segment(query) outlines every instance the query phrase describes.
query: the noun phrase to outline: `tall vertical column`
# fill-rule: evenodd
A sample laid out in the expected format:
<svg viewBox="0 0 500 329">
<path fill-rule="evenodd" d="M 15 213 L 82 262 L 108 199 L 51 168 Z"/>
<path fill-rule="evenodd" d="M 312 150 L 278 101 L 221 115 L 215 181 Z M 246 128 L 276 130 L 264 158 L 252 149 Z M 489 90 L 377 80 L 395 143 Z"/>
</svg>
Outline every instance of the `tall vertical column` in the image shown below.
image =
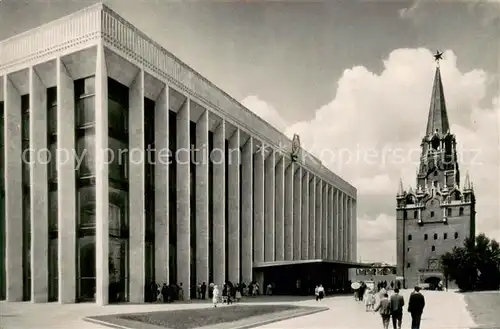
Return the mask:
<svg viewBox="0 0 500 329">
<path fill-rule="evenodd" d="M 301 178 L 302 182 L 302 193 L 301 197 L 302 201 L 301 218 L 301 259 L 305 260 L 309 259 L 309 211 L 310 189 L 310 183 L 309 172 L 303 170 L 304 174 Z"/>
<path fill-rule="evenodd" d="M 297 170 L 292 170 L 292 172 L 295 171 L 292 175 L 293 175 L 293 210 L 292 219 L 293 223 L 292 228 L 293 233 L 292 244 L 293 251 L 292 260 L 300 260 L 302 253 L 301 243 L 302 237 L 301 233 L 302 225 L 301 221 L 302 207 L 302 167 L 294 164 L 294 169 L 298 166 Z"/>
<path fill-rule="evenodd" d="M 57 162 L 58 188 L 58 245 L 58 289 L 59 294 L 58 299 L 59 303 L 74 303 L 76 296 L 76 216 L 76 204 L 75 163 L 70 160 L 75 148 L 75 110 L 74 83 L 61 59 L 57 59 L 57 137 L 57 148 L 61 156 L 56 157 Z M 96 154 L 103 153 L 107 145 L 107 75 L 103 55 L 98 54 L 96 72 Z M 96 253 L 99 253 L 98 245 L 99 241 L 98 231 L 102 222 L 107 228 L 107 207 L 104 215 L 100 218 L 97 207 L 100 204 L 96 203 Z M 106 167 L 96 173 L 96 198 L 99 199 L 99 180 L 105 173 L 106 195 L 107 201 L 107 172 Z M 99 140 L 100 136 L 105 139 L 106 145 L 102 148 L 103 152 L 98 152 Z M 100 126 L 99 118 L 101 111 L 105 113 L 105 128 Z M 106 297 L 108 284 L 106 280 L 105 287 Z M 104 84 L 97 79 L 104 79 Z M 96 294 L 100 291 L 97 285 Z M 106 234 L 106 249 L 108 239 Z M 107 265 L 108 260 L 107 255 L 105 259 Z M 103 104 L 99 103 L 99 97 Z M 101 136 L 102 132 L 106 137 Z M 106 276 L 108 275 L 106 266 Z"/>
<path fill-rule="evenodd" d="M 316 210 L 315 220 L 316 224 L 315 231 L 315 255 L 318 259 L 322 258 L 322 196 L 323 188 L 322 190 L 323 181 L 318 178 L 316 186 L 316 207 L 315 212 Z"/>
<path fill-rule="evenodd" d="M 171 160 L 169 152 L 169 87 L 165 86 L 155 103 L 155 146 L 156 150 L 155 175 L 155 241 L 154 245 L 155 249 L 155 281 L 159 283 L 169 283 L 169 216 L 169 161 Z"/>
<path fill-rule="evenodd" d="M 292 161 L 287 167 L 285 171 L 284 196 L 284 260 L 293 260 L 294 248 L 293 244 L 294 242 L 294 223 L 293 219 L 294 209 L 294 178 L 295 166 Z"/>
<path fill-rule="evenodd" d="M 96 167 L 96 303 L 99 305 L 106 305 L 109 301 L 108 289 L 109 285 L 109 183 L 109 173 L 107 153 L 108 143 L 108 95 L 107 72 L 103 45 L 101 41 L 98 46 L 97 52 L 96 67 L 95 115 L 96 119 L 95 137 Z M 65 260 L 61 259 L 61 252 L 59 254 L 59 269 L 66 264 L 74 269 L 74 259 L 69 260 L 70 256 Z M 61 211 L 62 207 L 59 207 L 58 219 L 61 226 L 61 216 L 70 217 L 66 210 Z M 65 132 L 59 130 L 63 121 L 58 119 L 58 136 L 66 136 Z M 61 236 L 66 236 L 67 232 L 59 226 L 59 232 L 65 232 L 59 235 L 60 245 L 59 253 L 61 250 Z M 61 301 L 61 273 L 60 271 L 59 280 L 59 300 Z M 67 204 L 61 198 L 61 189 L 59 189 L 59 205 Z M 66 192 L 66 195 L 75 195 L 73 186 L 71 190 Z M 74 246 L 65 253 L 69 253 L 74 256 Z M 60 178 L 58 186 L 60 187 L 64 179 Z M 68 278 L 74 284 L 75 278 Z M 70 180 L 68 176 L 68 181 L 74 182 L 74 178 Z M 71 218 L 76 218 L 74 212 Z M 74 124 L 72 124 L 72 129 L 74 132 Z M 74 231 L 74 222 L 72 229 Z M 58 100 L 58 107 L 60 103 Z"/>
<path fill-rule="evenodd" d="M 195 163 L 196 187 L 195 191 L 196 195 L 196 227 L 196 283 L 209 282 L 209 192 L 209 160 L 208 156 L 209 148 L 209 111 L 205 110 L 196 123 L 196 146 Z"/>
<path fill-rule="evenodd" d="M 189 299 L 190 295 L 190 269 L 191 260 L 190 231 L 190 218 L 191 214 L 190 207 L 190 149 L 190 99 L 186 98 L 185 103 L 179 108 L 176 118 L 177 146 L 177 166 L 176 185 L 177 219 L 177 230 L 176 234 L 177 238 L 177 278 L 178 282 L 183 284 L 184 299 Z"/>
<path fill-rule="evenodd" d="M 23 253 L 23 220 L 22 215 L 23 209 L 21 148 L 21 125 L 22 121 L 21 110 L 21 96 L 7 75 L 3 78 L 4 98 L 4 153 L 5 200 L 5 251 L 6 295 L 6 301 L 22 301 L 23 295 L 23 261 L 22 257 Z"/>
<path fill-rule="evenodd" d="M 335 205 L 336 211 L 335 209 L 336 216 L 335 225 L 336 246 L 337 246 L 336 253 L 336 260 L 341 260 L 342 245 L 341 236 L 341 226 L 342 228 L 341 219 L 341 191 L 337 189 L 336 188 L 335 197 Z"/>
<path fill-rule="evenodd" d="M 334 257 L 335 240 L 334 233 L 334 215 L 333 210 L 334 212 L 333 197 L 333 187 L 329 184 L 327 190 L 328 190 L 327 199 L 328 208 L 327 217 L 328 223 L 327 227 L 328 235 L 327 239 L 329 240 L 328 245 L 328 259 L 333 261 Z"/>
<path fill-rule="evenodd" d="M 225 122 L 223 119 L 215 130 L 213 136 L 213 147 L 211 157 L 213 164 L 213 180 L 214 184 L 212 185 L 213 191 L 213 255 L 212 259 L 213 265 L 213 280 L 215 284 L 220 285 L 226 282 L 225 273 L 225 214 L 225 181 L 226 177 L 225 172 Z"/>
<path fill-rule="evenodd" d="M 241 159 L 242 163 L 241 169 L 242 173 L 241 177 L 242 181 L 241 208 L 242 206 L 241 219 L 241 235 L 242 239 L 241 244 L 241 268 L 242 276 L 241 281 L 247 283 L 253 281 L 252 269 L 253 261 L 252 263 L 253 237 L 252 227 L 253 213 L 253 205 L 254 201 L 253 194 L 253 138 L 251 136 L 243 147 Z"/>
<path fill-rule="evenodd" d="M 343 216 L 342 218 L 343 222 L 342 235 L 343 233 L 342 239 L 343 251 L 342 256 L 342 260 L 345 261 L 346 259 L 348 246 L 347 235 L 348 228 L 347 227 L 347 195 L 343 193 L 342 212 Z"/>
<path fill-rule="evenodd" d="M 353 243 L 353 250 L 352 261 L 355 262 L 358 260 L 357 249 L 357 201 L 355 198 L 352 203 L 352 213 L 353 211 L 352 217 L 353 237 L 352 235 Z"/>
<path fill-rule="evenodd" d="M 309 190 L 310 194 L 309 203 L 309 249 L 308 255 L 309 260 L 316 259 L 316 229 L 316 224 L 315 220 L 316 216 L 316 189 L 317 181 L 315 176 L 311 173 L 311 179 L 309 185 L 310 185 Z"/>
<path fill-rule="evenodd" d="M 322 229 L 321 233 L 322 245 L 322 258 L 324 259 L 328 259 L 328 248 L 329 244 L 328 235 L 328 222 L 327 218 L 328 210 L 328 185 L 325 181 L 322 187 Z"/>
<path fill-rule="evenodd" d="M 234 282 L 240 282 L 240 130 L 237 128 L 229 140 L 228 151 L 228 196 L 228 258 L 229 256 L 228 264 L 229 268 L 228 271 L 229 281 Z"/>
<path fill-rule="evenodd" d="M 281 159 L 277 160 L 279 161 L 276 166 L 275 179 L 276 179 L 275 184 L 275 235 L 275 261 L 284 261 L 284 215 L 285 205 L 284 201 L 285 183 L 285 158 L 280 155 Z"/>
<path fill-rule="evenodd" d="M 48 297 L 48 213 L 47 162 L 37 158 L 41 150 L 47 149 L 47 108 L 46 89 L 33 67 L 31 67 L 29 72 L 30 104 L 30 137 L 29 135 L 31 153 L 30 158 L 30 189 L 31 209 L 30 213 L 31 229 L 31 300 L 34 302 L 47 302 Z"/>
<path fill-rule="evenodd" d="M 346 254 L 346 260 L 350 262 L 351 253 L 352 249 L 352 245 L 351 234 L 352 236 L 351 228 L 352 230 L 351 223 L 351 198 L 349 195 L 346 200 L 346 239 L 347 243 Z"/>
<path fill-rule="evenodd" d="M 144 131 L 144 71 L 141 69 L 132 83 L 129 89 L 129 149 L 136 152 L 129 152 L 129 219 L 129 258 L 129 300 L 133 303 L 137 303 L 144 302 L 145 272 L 145 207 L 145 164 L 142 155 L 144 151 L 145 140 Z M 137 152 L 138 149 L 143 152 Z"/>
<path fill-rule="evenodd" d="M 254 154 L 253 167 L 253 262 L 258 263 L 264 261 L 265 250 L 264 247 L 265 225 L 264 215 L 265 203 L 265 186 L 264 182 L 265 164 L 265 159 L 264 146 L 262 142 L 260 142 L 260 149 Z"/>
<path fill-rule="evenodd" d="M 264 238 L 265 260 L 266 262 L 275 260 L 275 153 L 272 149 L 270 154 L 265 161 L 265 206 L 264 217 L 265 227 Z"/>
</svg>

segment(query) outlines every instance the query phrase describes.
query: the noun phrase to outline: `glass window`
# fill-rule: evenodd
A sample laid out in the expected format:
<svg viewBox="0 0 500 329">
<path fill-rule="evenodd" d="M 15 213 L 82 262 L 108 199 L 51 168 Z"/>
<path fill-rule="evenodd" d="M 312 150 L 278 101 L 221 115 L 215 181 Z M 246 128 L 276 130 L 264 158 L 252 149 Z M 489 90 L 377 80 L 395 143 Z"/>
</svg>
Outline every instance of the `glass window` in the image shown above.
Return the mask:
<svg viewBox="0 0 500 329">
<path fill-rule="evenodd" d="M 109 138 L 108 142 L 109 142 L 110 155 L 109 164 L 109 178 L 115 180 L 119 181 L 123 181 L 127 179 L 126 171 L 128 167 L 126 163 L 127 163 L 128 159 L 128 148 L 126 144 L 117 140 L 113 138 Z M 134 161 L 140 161 L 138 151 L 134 155 L 135 158 Z"/>
<path fill-rule="evenodd" d="M 432 251 L 435 251 L 436 250 L 435 246 L 432 246 Z"/>
<path fill-rule="evenodd" d="M 444 233 L 443 235 L 443 239 L 446 240 L 447 238 L 447 233 Z"/>
<path fill-rule="evenodd" d="M 426 234 L 424 234 L 424 240 L 427 240 L 428 239 L 428 235 Z"/>
<path fill-rule="evenodd" d="M 94 95 L 95 93 L 95 78 L 96 77 L 93 76 L 89 77 L 77 80 L 74 81 L 75 95 L 78 99 L 79 98 L 83 96 Z"/>
<path fill-rule="evenodd" d="M 49 240 L 48 266 L 48 295 L 49 301 L 58 301 L 58 238 Z"/>
<path fill-rule="evenodd" d="M 459 215 L 462 216 L 464 215 L 464 209 L 465 208 L 461 207 L 459 209 Z"/>
<path fill-rule="evenodd" d="M 95 279 L 96 273 L 96 263 L 95 240 L 95 236 L 86 236 L 78 239 L 78 280 L 79 278 L 78 294 L 79 300 L 85 301 L 86 300 L 94 300 L 95 288 L 96 283 Z"/>
<path fill-rule="evenodd" d="M 410 235 L 412 234 L 408 235 L 408 240 L 411 241 L 412 239 L 412 235 Z"/>
<path fill-rule="evenodd" d="M 431 211 L 430 213 L 430 217 L 434 217 L 434 211 Z"/>
<path fill-rule="evenodd" d="M 434 236 L 434 240 L 437 240 L 438 238 L 438 234 L 436 233 L 435 232 L 433 238 Z"/>
<path fill-rule="evenodd" d="M 418 211 L 414 211 L 414 219 L 417 219 L 418 217 Z"/>
<path fill-rule="evenodd" d="M 458 234 L 459 233 L 455 232 L 454 237 L 456 239 L 458 239 Z"/>
<path fill-rule="evenodd" d="M 110 131 L 116 133 L 121 134 L 125 134 L 128 130 L 127 109 L 122 106 L 121 104 L 114 100 L 109 99 L 108 104 L 108 124 Z"/>
<path fill-rule="evenodd" d="M 407 263 L 407 268 L 410 268 L 410 263 Z"/>
<path fill-rule="evenodd" d="M 30 132 L 29 121 L 30 117 L 29 112 L 23 112 L 22 115 L 22 137 L 23 141 L 25 140 L 29 140 L 29 130 Z"/>
<path fill-rule="evenodd" d="M 92 185 L 88 187 L 80 188 L 78 192 L 79 210 L 80 210 L 79 215 L 79 227 L 95 227 L 95 199 L 96 201 L 95 194 L 95 189 Z"/>
<path fill-rule="evenodd" d="M 95 137 L 92 135 L 87 135 L 82 137 L 77 140 L 77 151 L 78 159 L 79 163 L 77 163 L 80 178 L 81 177 L 86 177 L 95 175 Z"/>
<path fill-rule="evenodd" d="M 452 210 L 453 209 L 449 208 L 447 210 L 447 216 L 450 217 L 452 216 Z"/>
<path fill-rule="evenodd" d="M 50 135 L 54 135 L 57 134 L 57 106 L 52 106 L 48 107 L 47 120 L 48 118 L 48 127 L 47 127 L 49 136 Z"/>
<path fill-rule="evenodd" d="M 56 159 L 57 154 L 56 149 L 57 151 L 57 144 L 52 142 L 49 146 L 50 157 L 50 161 L 48 165 L 48 175 L 49 181 L 57 181 L 57 157 Z"/>
<path fill-rule="evenodd" d="M 76 121 L 76 126 L 79 128 L 95 124 L 95 97 L 87 97 L 82 99 L 77 100 L 75 105 L 76 109 L 76 113 L 75 117 Z"/>
<path fill-rule="evenodd" d="M 58 198 L 57 191 L 53 191 L 49 192 L 49 213 L 48 211 L 49 219 L 48 217 L 49 223 L 49 231 L 57 231 L 58 227 Z"/>
</svg>

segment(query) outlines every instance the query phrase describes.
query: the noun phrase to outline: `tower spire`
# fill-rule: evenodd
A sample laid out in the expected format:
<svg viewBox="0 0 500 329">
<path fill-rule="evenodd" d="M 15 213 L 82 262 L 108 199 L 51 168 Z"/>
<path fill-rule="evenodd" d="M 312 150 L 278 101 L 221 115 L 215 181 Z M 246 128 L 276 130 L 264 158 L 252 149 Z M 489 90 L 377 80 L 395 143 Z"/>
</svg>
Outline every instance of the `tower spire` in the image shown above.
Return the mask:
<svg viewBox="0 0 500 329">
<path fill-rule="evenodd" d="M 464 191 L 467 190 L 471 190 L 472 188 L 472 187 L 469 176 L 469 172 L 467 170 L 464 184 Z"/>
<path fill-rule="evenodd" d="M 448 133 L 449 129 L 449 124 L 445 100 L 444 93 L 439 64 L 439 60 L 442 60 L 442 54 L 438 50 L 434 56 L 437 64 L 435 73 L 433 86 L 432 90 L 430 106 L 427 125 L 426 131 L 426 135 L 430 136 L 437 131 L 442 134 Z"/>
<path fill-rule="evenodd" d="M 404 195 L 404 191 L 402 179 L 400 178 L 399 186 L 397 196 L 402 196 Z"/>
</svg>

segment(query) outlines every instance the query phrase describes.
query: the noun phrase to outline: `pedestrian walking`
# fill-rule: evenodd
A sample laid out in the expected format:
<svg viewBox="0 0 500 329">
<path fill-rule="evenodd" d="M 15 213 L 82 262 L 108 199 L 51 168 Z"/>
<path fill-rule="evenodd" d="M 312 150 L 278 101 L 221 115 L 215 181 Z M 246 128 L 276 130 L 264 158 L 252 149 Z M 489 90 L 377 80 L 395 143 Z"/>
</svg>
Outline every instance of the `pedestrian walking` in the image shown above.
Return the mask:
<svg viewBox="0 0 500 329">
<path fill-rule="evenodd" d="M 382 297 L 378 305 L 375 309 L 374 312 L 378 311 L 381 316 L 382 320 L 383 327 L 384 329 L 388 329 L 389 324 L 391 315 L 391 306 L 390 302 L 388 298 L 388 294 L 386 292 Z"/>
<path fill-rule="evenodd" d="M 411 329 L 420 329 L 420 325 L 422 313 L 425 306 L 425 300 L 424 296 L 420 292 L 420 287 L 416 286 L 411 294 L 409 298 L 408 307 L 408 311 L 411 315 L 412 319 Z"/>
<path fill-rule="evenodd" d="M 318 297 L 320 301 L 324 298 L 325 292 L 324 287 L 320 284 L 318 288 Z"/>
<path fill-rule="evenodd" d="M 216 307 L 219 302 L 220 296 L 220 291 L 217 285 L 214 285 L 213 287 L 212 296 L 213 294 L 212 300 L 215 308 Z"/>
<path fill-rule="evenodd" d="M 391 310 L 393 329 L 401 329 L 402 321 L 402 316 L 404 304 L 404 300 L 403 296 L 399 295 L 399 289 L 397 288 L 395 289 L 394 290 L 394 294 L 390 297 Z"/>
</svg>

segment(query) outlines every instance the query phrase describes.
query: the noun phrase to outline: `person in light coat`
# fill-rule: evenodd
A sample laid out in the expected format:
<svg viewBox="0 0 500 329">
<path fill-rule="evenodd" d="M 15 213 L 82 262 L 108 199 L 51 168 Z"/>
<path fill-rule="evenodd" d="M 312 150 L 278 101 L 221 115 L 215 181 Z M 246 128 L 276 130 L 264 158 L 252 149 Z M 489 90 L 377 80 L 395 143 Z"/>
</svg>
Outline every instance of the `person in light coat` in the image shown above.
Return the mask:
<svg viewBox="0 0 500 329">
<path fill-rule="evenodd" d="M 215 308 L 216 307 L 219 302 L 221 294 L 219 289 L 217 285 L 214 285 L 213 290 L 213 295 L 212 300 Z"/>
</svg>

